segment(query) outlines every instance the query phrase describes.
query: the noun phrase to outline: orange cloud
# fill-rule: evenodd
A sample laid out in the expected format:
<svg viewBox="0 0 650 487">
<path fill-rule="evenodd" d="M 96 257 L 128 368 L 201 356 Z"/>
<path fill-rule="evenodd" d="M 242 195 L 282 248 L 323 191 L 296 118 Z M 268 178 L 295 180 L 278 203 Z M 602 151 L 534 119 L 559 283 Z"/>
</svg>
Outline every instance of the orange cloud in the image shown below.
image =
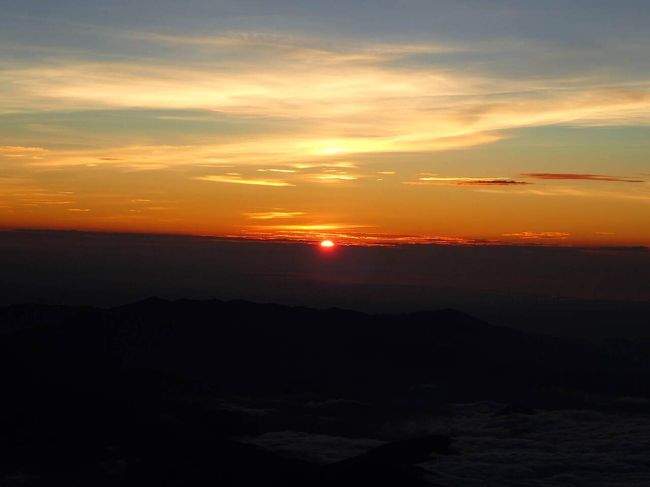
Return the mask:
<svg viewBox="0 0 650 487">
<path fill-rule="evenodd" d="M 520 239 L 529 240 L 538 240 L 536 239 L 545 240 L 549 239 L 554 240 L 563 240 L 567 239 L 570 235 L 569 233 L 561 232 L 539 232 L 526 231 L 522 232 L 512 233 L 503 234 L 504 237 L 515 237 Z"/>
<path fill-rule="evenodd" d="M 460 177 L 430 177 L 421 177 L 416 181 L 408 181 L 403 184 L 420 185 L 446 185 L 469 186 L 499 186 L 522 185 L 532 184 L 531 183 L 505 178 L 482 178 Z"/>
<path fill-rule="evenodd" d="M 245 185 L 267 186 L 272 187 L 281 187 L 294 186 L 294 185 L 285 181 L 277 180 L 253 179 L 246 179 L 237 175 L 227 175 L 223 176 L 215 175 L 204 176 L 197 177 L 194 179 L 205 181 Z"/>
<path fill-rule="evenodd" d="M 349 231 L 364 227 L 360 225 L 323 224 L 325 225 L 276 225 L 248 227 L 243 233 L 232 237 L 262 240 L 275 240 L 311 243 L 318 242 L 324 239 L 334 239 L 338 245 L 361 246 L 429 245 L 497 245 L 505 243 L 497 240 L 475 239 L 447 236 L 409 235 L 382 233 L 374 233 Z"/>
<path fill-rule="evenodd" d="M 359 176 L 349 174 L 345 173 L 340 173 L 330 173 L 312 174 L 306 177 L 309 181 L 321 183 L 337 183 L 349 181 L 353 181 L 359 179 Z"/>
<path fill-rule="evenodd" d="M 277 211 L 257 212 L 252 212 L 244 213 L 244 215 L 251 219 L 260 220 L 285 219 L 283 218 L 293 218 L 304 215 L 306 214 L 303 212 L 297 212 L 281 211 Z"/>
<path fill-rule="evenodd" d="M 19 152 L 42 152 L 46 151 L 46 149 L 39 147 L 17 146 L 0 146 L 0 152 L 7 152 L 12 153 Z"/>
<path fill-rule="evenodd" d="M 520 177 L 551 180 L 578 180 L 603 181 L 637 183 L 646 182 L 643 180 L 595 174 L 567 173 L 523 173 Z"/>
<path fill-rule="evenodd" d="M 270 230 L 279 230 L 302 231 L 323 231 L 345 229 L 362 228 L 366 226 L 364 225 L 336 224 L 300 224 L 278 225 L 264 225 L 252 226 L 248 228 Z"/>
<path fill-rule="evenodd" d="M 259 172 L 267 172 L 286 173 L 293 173 L 297 172 L 296 170 L 286 169 L 272 168 L 264 169 L 266 168 L 261 168 L 256 170 Z"/>
</svg>

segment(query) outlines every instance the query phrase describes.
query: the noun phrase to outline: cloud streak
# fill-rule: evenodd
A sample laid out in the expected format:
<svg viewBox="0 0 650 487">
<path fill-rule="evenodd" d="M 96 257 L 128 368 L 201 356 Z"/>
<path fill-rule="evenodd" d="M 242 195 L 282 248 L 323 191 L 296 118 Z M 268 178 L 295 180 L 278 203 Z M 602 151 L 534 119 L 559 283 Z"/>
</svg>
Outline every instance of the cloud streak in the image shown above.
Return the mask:
<svg viewBox="0 0 650 487">
<path fill-rule="evenodd" d="M 635 183 L 641 183 L 645 182 L 644 180 L 596 174 L 570 173 L 525 173 L 520 176 L 526 178 L 553 180 L 575 180 L 598 181 L 618 182 Z"/>
<path fill-rule="evenodd" d="M 14 146 L 13 146 L 0 146 L 0 153 L 22 153 L 45 152 L 46 149 L 39 147 Z"/>
<path fill-rule="evenodd" d="M 258 220 L 269 220 L 280 219 L 295 218 L 306 214 L 303 212 L 295 211 L 291 211 L 273 210 L 275 211 L 259 212 L 248 212 L 243 214 L 251 219 Z"/>
<path fill-rule="evenodd" d="M 256 179 L 248 179 L 241 176 L 231 175 L 209 175 L 196 177 L 193 179 L 204 181 L 233 184 L 246 185 L 276 187 L 280 187 L 295 186 L 289 182 L 278 180 Z"/>
<path fill-rule="evenodd" d="M 529 231 L 522 231 L 524 232 L 508 233 L 502 235 L 505 237 L 512 237 L 525 240 L 565 240 L 570 237 L 571 233 L 552 231 L 539 232 Z"/>
<path fill-rule="evenodd" d="M 515 180 L 507 178 L 482 178 L 460 177 L 437 177 L 428 176 L 424 177 L 420 177 L 417 181 L 405 181 L 404 184 L 415 185 L 441 185 L 464 186 L 515 186 L 531 184 L 527 182 Z"/>
</svg>

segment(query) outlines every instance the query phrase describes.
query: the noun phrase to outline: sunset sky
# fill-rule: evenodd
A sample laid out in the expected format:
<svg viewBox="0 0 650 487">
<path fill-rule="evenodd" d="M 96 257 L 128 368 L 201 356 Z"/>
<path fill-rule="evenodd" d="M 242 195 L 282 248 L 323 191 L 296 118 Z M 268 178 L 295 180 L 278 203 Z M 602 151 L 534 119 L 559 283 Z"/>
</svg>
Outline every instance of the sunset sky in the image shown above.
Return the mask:
<svg viewBox="0 0 650 487">
<path fill-rule="evenodd" d="M 508 243 L 616 246 L 650 246 L 650 4 L 645 0 L 597 1 L 367 0 L 183 0 L 0 0 L 0 227 L 140 232 L 334 241 L 361 244 L 428 243 Z"/>
</svg>

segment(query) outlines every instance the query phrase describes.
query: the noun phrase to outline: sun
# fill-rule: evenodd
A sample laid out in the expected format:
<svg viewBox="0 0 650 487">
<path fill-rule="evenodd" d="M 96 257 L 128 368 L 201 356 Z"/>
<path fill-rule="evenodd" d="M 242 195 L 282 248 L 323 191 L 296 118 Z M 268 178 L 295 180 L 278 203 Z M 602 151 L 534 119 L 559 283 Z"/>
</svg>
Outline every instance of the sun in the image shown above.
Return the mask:
<svg viewBox="0 0 650 487">
<path fill-rule="evenodd" d="M 324 240 L 320 242 L 320 246 L 327 249 L 332 248 L 335 246 L 334 242 L 331 240 Z"/>
</svg>

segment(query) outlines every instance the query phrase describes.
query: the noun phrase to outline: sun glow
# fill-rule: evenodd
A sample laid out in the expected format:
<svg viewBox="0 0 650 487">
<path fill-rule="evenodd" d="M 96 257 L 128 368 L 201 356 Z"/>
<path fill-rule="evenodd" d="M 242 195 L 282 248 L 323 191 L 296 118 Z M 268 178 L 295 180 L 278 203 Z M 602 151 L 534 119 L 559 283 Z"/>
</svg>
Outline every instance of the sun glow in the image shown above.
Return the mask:
<svg viewBox="0 0 650 487">
<path fill-rule="evenodd" d="M 330 148 L 325 148 L 320 150 L 319 152 L 320 154 L 329 155 L 334 155 L 344 153 L 346 152 L 346 149 L 339 147 L 328 147 Z"/>
<path fill-rule="evenodd" d="M 333 248 L 335 245 L 333 241 L 331 240 L 322 240 L 320 244 L 321 247 L 327 249 Z"/>
</svg>

